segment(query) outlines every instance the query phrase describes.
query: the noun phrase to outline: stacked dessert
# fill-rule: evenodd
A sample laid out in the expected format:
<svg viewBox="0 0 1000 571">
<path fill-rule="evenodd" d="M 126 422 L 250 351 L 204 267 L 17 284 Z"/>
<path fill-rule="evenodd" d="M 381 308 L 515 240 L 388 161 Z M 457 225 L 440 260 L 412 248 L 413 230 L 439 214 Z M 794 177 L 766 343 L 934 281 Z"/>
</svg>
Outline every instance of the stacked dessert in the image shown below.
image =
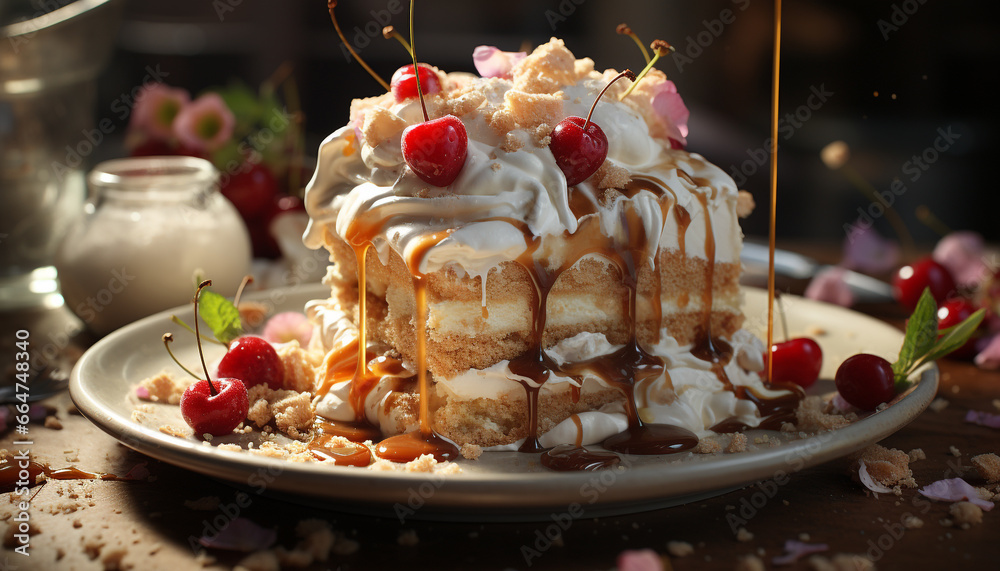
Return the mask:
<svg viewBox="0 0 1000 571">
<path fill-rule="evenodd" d="M 334 421 L 373 424 L 386 436 L 417 431 L 438 434 L 457 443 L 528 450 L 564 443 L 591 444 L 619 435 L 605 446 L 627 452 L 679 450 L 698 442 L 694 436 L 788 419 L 799 395 L 761 383 L 763 344 L 744 329 L 739 285 L 741 238 L 738 216 L 748 214 L 754 204 L 721 169 L 685 149 L 686 112 L 672 83 L 655 68 L 633 86 L 613 70 L 597 72 L 591 59 L 576 59 L 560 40 L 553 39 L 522 59 L 508 55 L 509 67 L 481 77 L 420 66 L 424 100 L 392 92 L 352 103 L 350 124 L 333 133 L 320 147 L 317 170 L 307 189 L 307 246 L 327 248 L 332 262 L 326 280 L 333 290 L 330 299 L 313 301 L 307 310 L 322 334 L 314 337 L 326 354 L 316 412 Z M 451 130 L 426 145 L 466 146 L 452 180 L 440 180 L 413 161 L 404 129 L 422 123 L 422 104 L 430 118 L 453 116 L 461 133 Z M 555 127 L 571 116 L 588 117 L 583 129 L 597 125 L 607 138 L 607 154 L 582 181 L 573 165 L 591 156 L 582 147 L 578 156 L 557 147 Z M 650 449 L 639 442 L 659 442 Z"/>
</svg>

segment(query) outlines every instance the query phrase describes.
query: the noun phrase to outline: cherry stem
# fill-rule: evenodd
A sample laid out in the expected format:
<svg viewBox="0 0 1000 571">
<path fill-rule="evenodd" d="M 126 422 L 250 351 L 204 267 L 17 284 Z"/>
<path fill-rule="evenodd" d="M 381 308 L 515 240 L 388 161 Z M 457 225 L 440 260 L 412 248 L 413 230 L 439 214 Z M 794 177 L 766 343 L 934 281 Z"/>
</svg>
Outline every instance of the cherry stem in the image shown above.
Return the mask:
<svg viewBox="0 0 1000 571">
<path fill-rule="evenodd" d="M 200 380 L 199 376 L 183 365 L 173 353 L 170 347 L 170 344 L 173 340 L 173 335 L 170 333 L 165 333 L 162 337 L 163 342 L 169 355 L 180 368 L 193 377 Z"/>
<path fill-rule="evenodd" d="M 191 326 L 187 324 L 175 315 L 171 315 L 171 321 L 176 324 L 181 326 L 193 334 L 196 334 L 195 330 Z M 200 338 L 204 341 L 214 343 L 222 346 L 226 345 L 220 341 L 211 337 L 205 335 L 201 335 Z"/>
<path fill-rule="evenodd" d="M 676 50 L 669 44 L 662 40 L 654 40 L 651 44 L 654 54 L 647 64 L 634 80 L 632 84 L 629 88 L 618 100 L 624 100 L 634 89 L 642 79 L 654 66 L 660 58 Z"/>
<path fill-rule="evenodd" d="M 198 343 L 199 355 L 204 372 L 205 372 L 206 380 L 210 388 L 210 395 L 215 397 L 218 393 L 211 381 L 210 375 L 208 371 L 200 341 L 199 323 L 198 310 L 201 292 L 204 288 L 212 285 L 211 280 L 206 280 L 200 283 L 196 292 L 194 302 L 194 318 L 196 337 Z"/>
<path fill-rule="evenodd" d="M 375 80 L 387 91 L 391 91 L 389 84 L 384 81 L 355 51 L 340 29 L 338 22 L 334 14 L 334 9 L 337 4 L 337 0 L 328 0 L 328 9 L 333 23 L 338 35 L 350 53 Z"/>
<path fill-rule="evenodd" d="M 627 77 L 631 80 L 635 81 L 635 74 L 628 69 L 625 69 L 614 78 L 604 87 L 595 100 L 589 112 L 582 129 L 585 134 L 593 113 L 596 107 L 597 103 L 607 90 L 617 81 L 623 77 Z"/>
<path fill-rule="evenodd" d="M 921 205 L 916 208 L 915 214 L 919 221 L 936 233 L 943 237 L 953 232 L 952 229 L 937 216 L 925 205 Z"/>
<path fill-rule="evenodd" d="M 412 55 L 412 49 L 410 45 L 402 35 L 397 32 L 394 27 L 390 25 L 383 28 L 383 37 L 386 39 L 395 39 L 399 41 L 407 52 L 407 53 Z"/>
<path fill-rule="evenodd" d="M 629 36 L 636 44 L 642 52 L 645 62 L 648 64 L 651 60 L 650 54 L 645 46 L 639 38 L 627 24 L 623 23 L 617 26 L 616 31 L 619 34 Z"/>
<path fill-rule="evenodd" d="M 410 45 L 410 53 L 413 63 L 417 90 L 423 116 L 425 122 L 429 120 L 428 114 L 424 100 L 420 83 L 420 77 L 419 69 L 415 52 L 414 29 L 414 8 L 415 0 L 410 0 L 410 19 L 409 23 Z"/>
<path fill-rule="evenodd" d="M 253 282 L 252 276 L 246 274 L 243 278 L 239 287 L 238 288 L 234 298 L 234 306 L 238 308 L 240 299 L 245 288 L 249 284 Z"/>
</svg>

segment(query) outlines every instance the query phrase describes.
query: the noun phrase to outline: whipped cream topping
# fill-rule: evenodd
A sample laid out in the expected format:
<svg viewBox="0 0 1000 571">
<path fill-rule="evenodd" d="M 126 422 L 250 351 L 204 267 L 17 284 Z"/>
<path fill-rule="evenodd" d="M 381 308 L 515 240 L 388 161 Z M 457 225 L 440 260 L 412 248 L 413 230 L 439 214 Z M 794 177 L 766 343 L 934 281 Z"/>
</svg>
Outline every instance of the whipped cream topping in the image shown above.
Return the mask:
<svg viewBox="0 0 1000 571">
<path fill-rule="evenodd" d="M 359 228 L 376 228 L 372 242 L 383 264 L 391 248 L 407 262 L 420 237 L 441 230 L 458 229 L 427 252 L 412 269 L 425 274 L 450 266 L 460 274 L 485 275 L 500 262 L 515 258 L 526 249 L 526 236 L 556 236 L 577 231 L 578 220 L 569 206 L 569 187 L 545 140 L 538 144 L 541 127 L 510 128 L 502 137 L 487 118 L 485 110 L 513 108 L 512 101 L 541 96 L 522 92 L 511 79 L 485 78 L 453 73 L 442 77 L 460 94 L 473 90 L 483 96 L 480 105 L 459 116 L 469 134 L 468 158 L 457 179 L 447 188 L 430 187 L 408 169 L 401 153 L 401 128 L 421 122 L 417 100 L 396 103 L 385 97 L 377 98 L 368 110 L 371 133 L 391 135 L 367 137 L 350 125 L 335 132 L 320 146 L 318 166 L 305 194 L 311 221 L 303 239 L 312 248 L 323 246 L 324 228 L 333 228 L 343 240 Z M 668 191 L 675 203 L 690 212 L 691 224 L 683 230 L 654 194 L 644 189 L 630 199 L 623 196 L 595 210 L 603 233 L 610 237 L 621 231 L 621 208 L 634 208 L 644 224 L 650 257 L 660 248 L 677 249 L 683 241 L 687 256 L 704 258 L 707 229 L 702 204 L 695 194 L 709 195 L 706 202 L 717 227 L 715 261 L 736 262 L 739 257 L 741 234 L 735 217 L 736 185 L 726 173 L 697 154 L 673 149 L 665 138 L 652 136 L 647 120 L 632 106 L 618 100 L 613 89 L 599 101 L 592 117 L 608 137 L 608 158 L 603 168 L 626 172 L 633 180 L 645 178 Z M 571 115 L 586 117 L 607 76 L 592 71 L 547 97 L 562 107 L 553 122 Z M 574 188 L 597 205 L 604 194 L 597 174 Z M 551 246 L 535 253 L 550 260 L 560 255 Z"/>
</svg>

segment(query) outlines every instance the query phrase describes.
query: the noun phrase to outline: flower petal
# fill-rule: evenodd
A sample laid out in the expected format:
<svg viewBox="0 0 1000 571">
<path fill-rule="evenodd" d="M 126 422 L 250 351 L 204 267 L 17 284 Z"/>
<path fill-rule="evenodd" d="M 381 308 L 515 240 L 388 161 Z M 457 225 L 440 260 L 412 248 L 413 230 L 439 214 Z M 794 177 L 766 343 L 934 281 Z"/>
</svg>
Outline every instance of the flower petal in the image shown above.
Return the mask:
<svg viewBox="0 0 1000 571">
<path fill-rule="evenodd" d="M 496 77 L 509 78 L 513 67 L 527 56 L 527 52 L 504 52 L 493 46 L 480 45 L 476 47 L 473 53 L 474 65 L 481 76 L 485 78 L 491 78 Z"/>
<path fill-rule="evenodd" d="M 223 99 L 217 93 L 207 93 L 183 108 L 178 114 L 174 122 L 174 133 L 182 144 L 195 151 L 212 151 L 219 148 L 228 141 L 232 134 L 235 123 L 235 117 L 226 105 Z"/>
<path fill-rule="evenodd" d="M 654 112 L 666 127 L 668 137 L 675 148 L 684 148 L 687 143 L 686 138 L 689 132 L 687 123 L 690 113 L 677 90 L 676 85 L 668 79 L 657 86 L 651 101 Z"/>
<path fill-rule="evenodd" d="M 895 241 L 881 237 L 874 227 L 857 222 L 849 230 L 844 242 L 843 248 L 844 260 L 842 264 L 845 268 L 876 274 L 889 272 L 898 264 L 900 256 L 900 247 Z"/>
<path fill-rule="evenodd" d="M 972 410 L 970 408 L 965 417 L 965 422 L 993 428 L 1000 429 L 1000 415 L 987 412 Z"/>
<path fill-rule="evenodd" d="M 664 571 L 663 561 L 657 553 L 650 549 L 643 549 L 641 550 L 626 550 L 619 554 L 617 561 L 617 571 Z"/>
<path fill-rule="evenodd" d="M 816 300 L 848 307 L 854 304 L 854 296 L 844 280 L 845 269 L 838 267 L 829 267 L 816 274 L 805 290 L 805 297 Z"/>
<path fill-rule="evenodd" d="M 993 502 L 987 501 L 980 498 L 975 488 L 960 478 L 953 478 L 951 479 L 939 480 L 920 489 L 919 493 L 931 499 L 952 502 L 966 500 L 980 507 L 985 511 L 991 510 L 994 506 Z"/>
<path fill-rule="evenodd" d="M 984 369 L 993 370 L 1000 369 L 1000 335 L 995 335 L 976 356 L 974 361 L 977 366 Z"/>
<path fill-rule="evenodd" d="M 198 539 L 202 546 L 212 548 L 246 552 L 255 551 L 268 548 L 276 541 L 277 535 L 275 530 L 261 527 L 246 518 L 237 517 L 212 536 L 204 535 Z"/>
<path fill-rule="evenodd" d="M 877 493 L 885 493 L 883 494 L 893 493 L 893 489 L 887 487 L 875 481 L 868 472 L 864 460 L 859 460 L 859 479 L 864 486 L 871 491 Z"/>
<path fill-rule="evenodd" d="M 190 101 L 190 96 L 187 91 L 181 88 L 172 88 L 162 83 L 153 83 L 143 86 L 137 95 L 130 119 L 130 129 L 138 131 L 149 137 L 164 140 L 172 139 L 173 133 L 173 123 L 177 115 Z"/>
<path fill-rule="evenodd" d="M 283 312 L 275 315 L 268 320 L 261 335 L 264 339 L 272 343 L 287 343 L 294 340 L 298 341 L 300 346 L 304 347 L 308 344 L 313 332 L 313 327 L 305 315 L 298 312 Z"/>
<path fill-rule="evenodd" d="M 796 562 L 802 557 L 812 554 L 829 550 L 828 544 L 810 544 L 794 540 L 786 540 L 784 547 L 786 553 L 780 556 L 774 557 L 772 561 L 773 565 L 789 565 Z"/>
<path fill-rule="evenodd" d="M 988 270 L 984 261 L 984 243 L 983 238 L 980 234 L 970 231 L 959 231 L 947 235 L 939 241 L 932 254 L 933 259 L 948 268 L 958 284 L 964 286 L 974 286 L 979 284 L 987 274 Z"/>
</svg>

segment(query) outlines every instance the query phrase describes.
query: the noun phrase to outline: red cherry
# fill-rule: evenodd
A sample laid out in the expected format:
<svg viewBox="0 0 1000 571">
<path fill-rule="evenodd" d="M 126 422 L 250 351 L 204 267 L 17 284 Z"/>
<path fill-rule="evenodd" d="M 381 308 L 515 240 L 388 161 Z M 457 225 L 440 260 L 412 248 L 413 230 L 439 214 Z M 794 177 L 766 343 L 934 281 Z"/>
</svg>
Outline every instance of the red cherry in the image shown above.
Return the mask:
<svg viewBox="0 0 1000 571">
<path fill-rule="evenodd" d="M 434 186 L 442 187 L 450 185 L 457 177 L 465 163 L 468 147 L 468 136 L 463 123 L 453 115 L 447 115 L 436 119 L 409 126 L 402 133 L 402 154 L 407 164 L 420 179 Z"/>
<path fill-rule="evenodd" d="M 221 193 L 232 202 L 249 226 L 251 222 L 259 219 L 266 214 L 279 191 L 279 185 L 271 171 L 264 164 L 252 164 L 249 168 L 236 173 L 229 177 L 221 187 Z"/>
<path fill-rule="evenodd" d="M 401 102 L 418 96 L 416 76 L 413 64 L 409 64 L 398 69 L 391 78 L 391 90 L 396 101 Z M 421 90 L 424 95 L 440 92 L 442 88 L 437 73 L 427 65 L 420 64 L 419 69 Z"/>
<path fill-rule="evenodd" d="M 193 383 L 184 391 L 180 401 L 180 407 L 183 418 L 197 435 L 208 434 L 219 436 L 228 435 L 246 418 L 249 408 L 247 387 L 237 379 L 227 378 L 219 378 L 213 383 L 217 392 L 213 395 L 208 381 L 200 380 Z"/>
<path fill-rule="evenodd" d="M 961 323 L 978 309 L 972 302 L 964 298 L 953 298 L 945 302 L 938 310 L 938 329 L 943 330 Z M 949 354 L 950 357 L 957 359 L 970 359 L 976 356 L 976 343 L 979 337 L 976 332 L 963 345 Z M 985 319 L 978 329 L 984 328 Z"/>
<path fill-rule="evenodd" d="M 261 384 L 266 384 L 272 389 L 277 390 L 283 388 L 284 372 L 283 365 L 273 346 L 262 338 L 253 336 L 246 336 L 235 339 L 230 345 L 228 352 L 224 355 L 217 368 L 216 376 L 240 379 L 248 388 Z"/>
<path fill-rule="evenodd" d="M 771 374 L 771 382 L 779 384 L 796 384 L 804 388 L 808 388 L 816 382 L 820 373 L 823 357 L 821 348 L 814 340 L 807 338 L 797 338 L 774 344 L 770 353 L 774 359 Z M 769 355 L 765 352 L 764 359 L 766 365 Z"/>
<path fill-rule="evenodd" d="M 934 299 L 939 304 L 953 294 L 956 289 L 956 284 L 949 270 L 944 266 L 928 256 L 899 269 L 893 279 L 893 295 L 897 301 L 907 309 L 911 311 L 915 308 L 924 289 L 929 288 Z"/>
<path fill-rule="evenodd" d="M 862 410 L 874 410 L 879 404 L 890 401 L 895 395 L 894 376 L 891 364 L 884 358 L 869 354 L 859 354 L 848 358 L 839 367 L 835 376 L 835 383 L 839 393 L 849 403 Z"/>
<path fill-rule="evenodd" d="M 576 185 L 590 177 L 605 161 L 608 151 L 608 140 L 602 129 L 592 121 L 588 123 L 583 117 L 571 116 L 558 123 L 551 135 L 550 149 L 554 156 L 557 164 L 566 177 L 568 186 Z M 586 132 L 583 131 L 586 123 Z"/>
</svg>

